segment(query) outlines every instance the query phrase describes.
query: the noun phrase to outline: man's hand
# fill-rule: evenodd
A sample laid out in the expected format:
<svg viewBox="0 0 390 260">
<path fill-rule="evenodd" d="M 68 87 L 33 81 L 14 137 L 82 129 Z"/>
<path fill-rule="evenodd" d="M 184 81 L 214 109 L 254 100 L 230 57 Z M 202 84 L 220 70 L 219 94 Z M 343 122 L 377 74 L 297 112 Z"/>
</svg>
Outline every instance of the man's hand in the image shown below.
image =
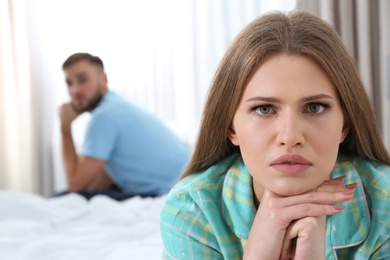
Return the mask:
<svg viewBox="0 0 390 260">
<path fill-rule="evenodd" d="M 71 131 L 71 123 L 81 114 L 74 109 L 71 103 L 64 103 L 59 109 L 59 115 L 61 123 L 62 147 L 63 160 L 66 173 L 69 190 L 75 192 L 85 189 L 104 189 L 110 187 L 113 183 L 107 174 L 104 169 L 105 164 L 105 160 L 80 156 L 77 155 Z"/>
<path fill-rule="evenodd" d="M 62 126 L 70 126 L 70 125 L 74 119 L 75 120 L 80 114 L 80 113 L 76 111 L 73 107 L 71 103 L 64 103 L 59 109 L 59 115 Z"/>
</svg>

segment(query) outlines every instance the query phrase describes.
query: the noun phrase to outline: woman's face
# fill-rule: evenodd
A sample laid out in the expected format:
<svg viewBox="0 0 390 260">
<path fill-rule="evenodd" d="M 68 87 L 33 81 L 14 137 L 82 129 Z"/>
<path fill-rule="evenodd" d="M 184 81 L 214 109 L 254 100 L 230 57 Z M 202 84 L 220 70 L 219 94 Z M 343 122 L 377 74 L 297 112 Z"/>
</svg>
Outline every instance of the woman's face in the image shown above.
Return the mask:
<svg viewBox="0 0 390 260">
<path fill-rule="evenodd" d="M 343 125 L 344 120 L 342 110 L 335 87 L 326 73 L 314 60 L 304 56 L 288 56 L 281 54 L 268 59 L 259 67 L 249 82 L 244 93 L 234 117 L 232 126 L 229 132 L 229 137 L 233 144 L 239 146 L 245 164 L 253 178 L 254 188 L 257 198 L 261 200 L 262 192 L 266 189 L 283 196 L 287 196 L 299 194 L 312 190 L 319 186 L 324 180 L 328 179 L 337 157 L 339 145 L 344 139 L 348 131 Z"/>
</svg>

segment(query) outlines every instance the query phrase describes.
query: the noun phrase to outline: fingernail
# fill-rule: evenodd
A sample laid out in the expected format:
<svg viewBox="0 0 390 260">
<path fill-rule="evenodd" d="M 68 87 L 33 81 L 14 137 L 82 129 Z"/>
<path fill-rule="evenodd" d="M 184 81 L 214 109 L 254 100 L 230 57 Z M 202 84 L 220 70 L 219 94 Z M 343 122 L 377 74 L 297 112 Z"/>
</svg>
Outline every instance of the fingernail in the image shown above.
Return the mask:
<svg viewBox="0 0 390 260">
<path fill-rule="evenodd" d="M 348 189 L 352 189 L 356 188 L 358 184 L 356 183 L 351 183 L 353 184 L 348 184 L 343 186 Z"/>
<path fill-rule="evenodd" d="M 338 177 L 333 179 L 334 181 L 338 181 L 342 182 L 346 177 L 347 176 L 340 176 Z"/>
<path fill-rule="evenodd" d="M 341 210 L 345 208 L 345 206 L 332 206 L 337 210 Z"/>
<path fill-rule="evenodd" d="M 343 194 L 348 196 L 352 195 L 355 191 L 355 189 L 348 189 L 348 190 L 343 192 Z"/>
</svg>

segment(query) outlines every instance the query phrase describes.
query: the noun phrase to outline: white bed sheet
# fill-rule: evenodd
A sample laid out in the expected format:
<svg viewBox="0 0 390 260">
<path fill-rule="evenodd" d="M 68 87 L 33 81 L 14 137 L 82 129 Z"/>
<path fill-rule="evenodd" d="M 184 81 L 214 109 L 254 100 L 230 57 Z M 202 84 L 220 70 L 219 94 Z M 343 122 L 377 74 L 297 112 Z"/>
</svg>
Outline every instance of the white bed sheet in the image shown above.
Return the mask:
<svg viewBox="0 0 390 260">
<path fill-rule="evenodd" d="M 96 196 L 89 201 L 76 194 L 71 194 L 56 198 L 48 199 L 37 195 L 10 191 L 0 191 L 0 259 L 9 260 L 51 260 L 55 259 L 74 260 L 83 259 L 87 260 L 108 259 L 112 260 L 129 259 L 161 259 L 163 247 L 160 234 L 159 221 L 159 213 L 165 197 L 155 198 L 144 198 L 136 197 L 120 202 L 111 199 L 105 196 Z"/>
</svg>

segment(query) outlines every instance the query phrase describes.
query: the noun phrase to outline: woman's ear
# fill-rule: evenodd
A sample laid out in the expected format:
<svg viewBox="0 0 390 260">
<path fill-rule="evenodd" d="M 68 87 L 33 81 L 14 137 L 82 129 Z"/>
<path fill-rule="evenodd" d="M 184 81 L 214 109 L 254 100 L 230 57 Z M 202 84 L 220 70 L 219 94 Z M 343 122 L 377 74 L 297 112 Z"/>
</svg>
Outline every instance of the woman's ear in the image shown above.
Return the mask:
<svg viewBox="0 0 390 260">
<path fill-rule="evenodd" d="M 227 134 L 230 140 L 235 146 L 239 146 L 239 144 L 238 140 L 237 135 L 232 124 L 231 124 L 230 128 L 229 126 L 228 132 Z"/>
<path fill-rule="evenodd" d="M 340 143 L 342 143 L 344 141 L 348 134 L 350 130 L 349 126 L 344 126 L 343 131 L 342 129 L 342 134 L 340 139 Z"/>
</svg>

